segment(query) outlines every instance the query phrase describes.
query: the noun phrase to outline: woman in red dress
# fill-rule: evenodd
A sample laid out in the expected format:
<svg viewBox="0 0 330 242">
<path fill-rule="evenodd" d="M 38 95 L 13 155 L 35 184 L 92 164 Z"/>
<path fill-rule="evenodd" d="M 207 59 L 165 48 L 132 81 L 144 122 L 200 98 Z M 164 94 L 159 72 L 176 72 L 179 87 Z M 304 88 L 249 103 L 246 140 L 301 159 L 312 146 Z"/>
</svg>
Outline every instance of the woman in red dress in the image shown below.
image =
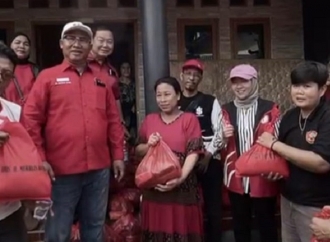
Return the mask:
<svg viewBox="0 0 330 242">
<path fill-rule="evenodd" d="M 15 52 L 18 58 L 18 63 L 15 68 L 15 79 L 10 83 L 5 92 L 5 96 L 7 100 L 15 103 L 21 105 L 23 105 L 26 100 L 28 95 L 31 90 L 39 71 L 38 67 L 33 63 L 29 60 L 30 56 L 31 42 L 30 38 L 25 34 L 21 32 L 15 33 L 15 35 L 10 45 L 11 49 Z"/>
<path fill-rule="evenodd" d="M 165 184 L 159 184 L 155 188 L 143 191 L 143 195 L 141 212 L 143 235 L 143 242 L 203 242 L 203 222 L 201 205 L 196 176 L 194 170 L 195 165 L 203 151 L 203 146 L 200 126 L 198 120 L 194 114 L 180 111 L 177 104 L 180 97 L 181 90 L 179 82 L 174 77 L 167 77 L 158 80 L 155 85 L 156 100 L 161 112 L 150 114 L 146 117 L 141 126 L 139 133 L 139 144 L 136 149 L 138 155 L 143 156 L 146 154 L 150 146 L 155 146 L 161 138 L 179 158 L 182 165 L 182 176 L 178 179 L 171 180 Z"/>
</svg>

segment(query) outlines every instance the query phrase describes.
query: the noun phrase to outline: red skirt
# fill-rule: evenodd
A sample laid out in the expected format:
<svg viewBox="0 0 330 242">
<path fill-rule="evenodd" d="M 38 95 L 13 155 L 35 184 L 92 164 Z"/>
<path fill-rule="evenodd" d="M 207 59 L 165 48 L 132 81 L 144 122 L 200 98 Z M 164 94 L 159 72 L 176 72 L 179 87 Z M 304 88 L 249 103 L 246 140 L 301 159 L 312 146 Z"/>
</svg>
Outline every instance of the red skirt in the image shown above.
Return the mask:
<svg viewBox="0 0 330 242">
<path fill-rule="evenodd" d="M 203 242 L 203 217 L 201 205 L 191 205 L 171 204 L 159 203 L 143 200 L 141 208 L 141 214 L 143 234 L 142 242 Z"/>
</svg>

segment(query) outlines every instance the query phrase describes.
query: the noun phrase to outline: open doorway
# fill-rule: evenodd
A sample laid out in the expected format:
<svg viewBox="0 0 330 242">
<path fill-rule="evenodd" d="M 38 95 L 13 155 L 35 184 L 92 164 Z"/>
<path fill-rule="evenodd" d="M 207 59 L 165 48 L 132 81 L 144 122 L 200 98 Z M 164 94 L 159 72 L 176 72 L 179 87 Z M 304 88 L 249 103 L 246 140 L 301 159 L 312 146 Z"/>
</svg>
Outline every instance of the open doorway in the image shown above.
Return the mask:
<svg viewBox="0 0 330 242">
<path fill-rule="evenodd" d="M 14 31 L 14 23 L 12 22 L 0 22 L 0 41 L 8 45 L 9 45 L 12 37 L 13 37 Z"/>
</svg>

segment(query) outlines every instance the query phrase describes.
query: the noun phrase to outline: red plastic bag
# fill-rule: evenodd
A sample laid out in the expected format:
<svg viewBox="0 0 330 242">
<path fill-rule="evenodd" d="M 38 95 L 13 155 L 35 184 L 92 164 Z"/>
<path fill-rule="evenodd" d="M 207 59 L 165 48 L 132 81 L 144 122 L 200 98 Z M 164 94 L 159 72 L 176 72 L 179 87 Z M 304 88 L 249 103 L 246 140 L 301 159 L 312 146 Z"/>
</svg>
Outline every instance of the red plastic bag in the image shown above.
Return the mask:
<svg viewBox="0 0 330 242">
<path fill-rule="evenodd" d="M 133 213 L 134 211 L 134 209 L 132 203 L 122 195 L 119 194 L 112 197 L 110 203 L 110 210 L 109 214 L 110 220 L 116 220 L 129 213 Z"/>
<path fill-rule="evenodd" d="M 80 242 L 80 232 L 79 223 L 75 224 L 74 224 L 71 229 L 71 238 L 70 242 Z"/>
<path fill-rule="evenodd" d="M 323 208 L 321 212 L 315 215 L 315 217 L 323 219 L 330 219 L 330 210 L 327 206 L 326 208 Z M 311 242 L 330 242 L 330 239 L 323 240 L 319 240 L 317 239 L 313 236 L 311 240 Z"/>
<path fill-rule="evenodd" d="M 106 224 L 104 227 L 103 231 L 104 235 L 104 241 L 107 242 L 125 242 L 125 238 L 119 234 L 114 231 L 110 226 Z"/>
<path fill-rule="evenodd" d="M 137 234 L 139 235 L 129 235 L 125 237 L 125 242 L 141 242 L 142 236 L 142 234 Z"/>
<path fill-rule="evenodd" d="M 130 202 L 131 202 L 134 207 L 139 207 L 140 203 L 141 190 L 134 188 L 128 188 L 124 190 L 120 193 L 124 198 L 124 199 Z"/>
<path fill-rule="evenodd" d="M 1 179 L 0 186 L 0 201 L 25 200 L 46 200 L 50 199 L 51 193 L 51 182 L 49 177 L 42 164 L 41 158 L 31 138 L 20 122 L 10 122 L 7 118 L 5 119 L 0 118 L 0 130 L 9 134 L 9 139 L 0 149 L 0 175 Z"/>
<path fill-rule="evenodd" d="M 127 214 L 119 219 L 111 225 L 111 229 L 115 232 L 114 233 L 119 235 L 125 238 L 136 235 L 140 235 L 141 231 L 140 221 L 131 214 Z"/>
<path fill-rule="evenodd" d="M 173 179 L 181 177 L 181 166 L 179 160 L 175 154 L 171 150 L 165 142 L 161 140 L 156 146 L 150 147 L 147 153 L 141 162 L 136 171 L 135 180 L 137 187 L 146 189 L 148 188 L 152 188 L 159 184 L 164 184 L 169 181 Z"/>
<path fill-rule="evenodd" d="M 244 153 L 239 157 L 235 163 L 236 175 L 240 177 L 245 176 L 259 176 L 262 174 L 277 173 L 285 178 L 289 176 L 289 171 L 288 166 L 286 160 L 270 149 L 256 143 L 252 146 L 250 150 Z M 274 127 L 275 119 L 273 122 L 265 123 L 262 132 L 274 133 Z"/>
</svg>

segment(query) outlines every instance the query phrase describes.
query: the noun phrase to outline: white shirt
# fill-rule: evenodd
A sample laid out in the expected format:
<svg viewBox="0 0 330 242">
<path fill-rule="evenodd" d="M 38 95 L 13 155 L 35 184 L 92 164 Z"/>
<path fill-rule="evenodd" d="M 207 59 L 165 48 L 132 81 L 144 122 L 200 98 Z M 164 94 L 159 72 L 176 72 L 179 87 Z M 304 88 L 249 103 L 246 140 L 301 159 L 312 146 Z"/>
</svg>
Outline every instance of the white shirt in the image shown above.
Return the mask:
<svg viewBox="0 0 330 242">
<path fill-rule="evenodd" d="M 18 105 L 14 103 L 4 100 L 6 99 L 0 98 L 0 102 L 2 107 L 2 109 L 0 112 L 0 116 L 4 116 L 8 118 L 10 121 L 14 121 L 18 122 L 20 119 L 21 111 L 21 107 Z M 20 201 L 16 201 L 14 202 L 0 202 L 0 220 L 2 220 L 9 216 L 18 210 L 21 206 L 21 202 Z"/>
<path fill-rule="evenodd" d="M 223 143 L 223 124 L 222 126 L 223 119 L 222 110 L 220 105 L 217 99 L 215 97 L 213 104 L 211 115 L 211 117 L 212 129 L 214 134 L 211 136 L 203 136 L 204 144 L 206 150 L 212 154 L 213 154 L 214 158 L 219 159 L 220 159 L 220 155 L 218 151 L 222 148 L 225 143 L 224 141 Z M 206 140 L 211 140 L 209 141 L 204 141 Z"/>
</svg>

